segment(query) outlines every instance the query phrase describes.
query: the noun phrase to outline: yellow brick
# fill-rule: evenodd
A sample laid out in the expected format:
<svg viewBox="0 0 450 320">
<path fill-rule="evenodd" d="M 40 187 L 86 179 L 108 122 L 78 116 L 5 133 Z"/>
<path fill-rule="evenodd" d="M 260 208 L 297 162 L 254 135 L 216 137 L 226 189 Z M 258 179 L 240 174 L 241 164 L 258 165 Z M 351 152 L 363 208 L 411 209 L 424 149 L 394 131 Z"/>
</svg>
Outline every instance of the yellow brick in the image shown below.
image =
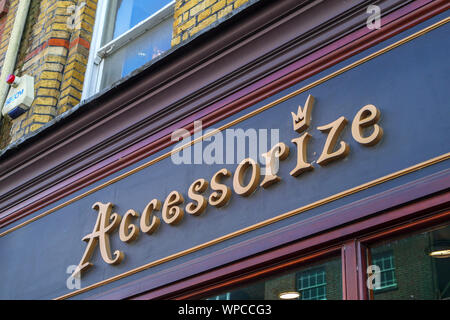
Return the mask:
<svg viewBox="0 0 450 320">
<path fill-rule="evenodd" d="M 36 82 L 35 83 L 35 88 L 43 87 L 52 88 L 59 88 L 60 86 L 60 81 L 56 80 L 41 80 Z"/>
<path fill-rule="evenodd" d="M 218 2 L 212 6 L 212 13 L 214 13 L 221 9 L 225 7 L 226 3 L 226 0 L 222 0 Z"/>
<path fill-rule="evenodd" d="M 43 126 L 43 124 L 34 124 L 30 126 L 30 131 L 33 132 L 37 130 Z"/>
<path fill-rule="evenodd" d="M 180 25 L 182 24 L 183 20 L 183 15 L 180 15 L 179 17 L 175 19 L 174 24 L 175 26 Z"/>
<path fill-rule="evenodd" d="M 61 73 L 63 70 L 64 66 L 58 63 L 54 63 L 46 62 L 41 67 L 42 70 L 51 71 L 58 72 L 56 73 Z"/>
<path fill-rule="evenodd" d="M 93 32 L 93 25 L 90 24 L 85 21 L 82 21 L 81 23 L 81 27 L 82 29 L 87 31 L 91 33 Z"/>
<path fill-rule="evenodd" d="M 32 119 L 37 122 L 46 123 L 52 120 L 53 118 L 52 116 L 48 115 L 38 115 L 34 114 L 33 116 L 32 114 Z"/>
<path fill-rule="evenodd" d="M 81 64 L 83 64 L 86 68 L 86 66 L 88 62 L 88 58 L 82 54 L 78 53 L 71 53 L 71 54 L 68 59 L 67 63 L 72 63 L 70 62 L 76 61 Z"/>
<path fill-rule="evenodd" d="M 194 7 L 190 9 L 189 13 L 190 17 L 192 17 L 196 15 L 200 12 L 207 8 L 206 2 L 200 2 L 199 4 Z"/>
<path fill-rule="evenodd" d="M 84 7 L 83 11 L 82 11 L 85 16 L 87 16 L 94 17 L 95 19 L 96 11 L 95 13 L 95 8 L 91 8 L 91 7 L 87 5 L 85 6 Z"/>
<path fill-rule="evenodd" d="M 68 81 L 68 79 L 72 78 L 72 77 L 76 79 L 82 83 L 84 82 L 84 72 L 82 73 L 75 69 L 72 69 L 70 70 L 64 74 L 64 78 L 63 83 L 67 81 Z"/>
<path fill-rule="evenodd" d="M 50 71 L 43 71 L 40 76 L 40 79 L 43 80 L 60 80 L 62 79 L 62 75 L 60 72 Z"/>
<path fill-rule="evenodd" d="M 51 46 L 53 47 L 48 47 L 43 51 L 43 55 L 48 55 L 50 54 L 55 55 L 66 56 L 68 50 L 64 47 L 59 46 L 57 47 Z"/>
<path fill-rule="evenodd" d="M 56 106 L 57 102 L 57 99 L 52 97 L 36 97 L 33 103 L 39 105 Z"/>
<path fill-rule="evenodd" d="M 33 119 L 32 118 L 29 118 L 25 119 L 23 122 L 22 120 L 21 127 L 23 128 L 29 125 L 33 122 Z"/>
<path fill-rule="evenodd" d="M 72 97 L 68 96 L 67 96 L 62 99 L 61 100 L 58 105 L 60 106 L 58 107 L 69 107 L 76 106 L 79 102 L 80 101 Z"/>
<path fill-rule="evenodd" d="M 65 105 L 61 107 L 58 109 L 58 115 L 59 115 L 65 112 L 71 108 L 71 106 L 67 105 Z"/>
<path fill-rule="evenodd" d="M 218 19 L 220 19 L 229 13 L 233 11 L 233 6 L 231 5 L 228 6 L 218 12 Z"/>
<path fill-rule="evenodd" d="M 208 8 L 208 9 L 204 11 L 199 14 L 197 20 L 198 18 L 198 22 L 199 22 L 211 15 L 211 8 Z"/>
<path fill-rule="evenodd" d="M 217 19 L 216 15 L 212 15 L 214 16 L 211 16 L 201 22 L 195 27 L 191 30 L 190 31 L 190 36 L 194 35 L 200 31 L 204 29 L 211 24 L 217 20 Z"/>
<path fill-rule="evenodd" d="M 184 13 L 183 16 L 183 21 L 187 21 L 189 17 L 189 12 L 188 11 Z"/>
<path fill-rule="evenodd" d="M 37 92 L 37 96 L 50 96 L 55 98 L 59 97 L 60 91 L 56 89 L 40 88 L 39 88 Z"/>
<path fill-rule="evenodd" d="M 193 18 L 191 19 L 182 25 L 176 28 L 175 36 L 190 28 L 194 26 L 196 22 L 195 20 L 197 19 Z"/>
<path fill-rule="evenodd" d="M 48 114 L 54 115 L 55 111 L 55 109 L 53 107 L 49 106 L 34 106 L 33 105 L 32 110 L 33 113 Z"/>
<path fill-rule="evenodd" d="M 52 55 L 48 55 L 46 56 L 45 57 L 45 61 L 48 62 L 55 62 L 63 64 L 67 63 L 66 62 L 66 58 L 64 57 Z"/>
<path fill-rule="evenodd" d="M 204 0 L 205 6 L 206 7 L 208 7 L 217 2 L 217 0 Z"/>
<path fill-rule="evenodd" d="M 241 6 L 247 2 L 249 1 L 247 0 L 236 0 L 234 4 L 234 7 L 235 9 Z"/>
<path fill-rule="evenodd" d="M 84 73 L 86 66 L 86 65 L 79 62 L 75 60 L 71 60 L 73 61 L 67 64 L 66 65 L 66 69 L 67 71 L 71 71 L 72 69 L 80 73 Z"/>
<path fill-rule="evenodd" d="M 197 5 L 200 1 L 201 0 L 189 0 L 191 1 L 188 1 L 182 6 L 178 9 L 176 11 L 175 9 L 174 18 L 176 18 L 180 15 L 189 10 L 193 7 Z"/>
<path fill-rule="evenodd" d="M 73 88 L 73 87 L 70 86 L 66 88 L 61 92 L 61 96 L 71 95 L 73 97 L 79 100 L 81 100 L 81 93 L 80 91 Z"/>
<path fill-rule="evenodd" d="M 174 38 L 173 38 L 171 42 L 171 46 L 175 46 L 179 44 L 181 40 L 181 38 L 182 37 L 178 36 Z"/>
<path fill-rule="evenodd" d="M 69 25 L 68 27 L 67 21 L 63 21 L 65 22 L 59 22 L 51 23 L 51 25 L 47 28 L 47 32 L 49 33 L 55 30 L 65 31 L 69 30 Z"/>
</svg>

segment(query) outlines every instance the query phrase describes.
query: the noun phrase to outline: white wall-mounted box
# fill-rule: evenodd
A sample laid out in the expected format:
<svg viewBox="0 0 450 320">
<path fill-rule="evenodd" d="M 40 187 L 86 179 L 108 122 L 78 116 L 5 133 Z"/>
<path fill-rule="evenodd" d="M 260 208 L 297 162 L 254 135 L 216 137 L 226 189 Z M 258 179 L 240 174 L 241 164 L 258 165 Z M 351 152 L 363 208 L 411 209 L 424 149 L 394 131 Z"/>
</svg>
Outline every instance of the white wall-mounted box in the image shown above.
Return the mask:
<svg viewBox="0 0 450 320">
<path fill-rule="evenodd" d="M 27 75 L 25 75 L 20 78 L 17 87 L 10 86 L 9 93 L 2 110 L 3 116 L 7 115 L 13 119 L 18 117 L 25 112 L 30 108 L 35 96 L 34 89 L 34 77 Z"/>
</svg>

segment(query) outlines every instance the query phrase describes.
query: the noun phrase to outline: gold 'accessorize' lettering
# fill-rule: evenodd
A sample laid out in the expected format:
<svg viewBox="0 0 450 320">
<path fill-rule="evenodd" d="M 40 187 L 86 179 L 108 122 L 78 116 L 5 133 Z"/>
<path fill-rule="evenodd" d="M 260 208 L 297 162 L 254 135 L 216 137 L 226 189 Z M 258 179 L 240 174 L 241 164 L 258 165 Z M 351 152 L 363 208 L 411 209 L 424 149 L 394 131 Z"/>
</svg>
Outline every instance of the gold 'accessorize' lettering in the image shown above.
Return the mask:
<svg viewBox="0 0 450 320">
<path fill-rule="evenodd" d="M 266 160 L 265 176 L 260 186 L 266 188 L 275 183 L 281 180 L 281 178 L 275 174 L 278 172 L 279 162 L 278 160 L 285 160 L 289 155 L 290 150 L 288 146 L 282 142 L 275 145 L 269 152 L 262 154 L 262 155 Z"/>
<path fill-rule="evenodd" d="M 125 214 L 120 225 L 119 232 L 120 241 L 128 243 L 133 241 L 136 240 L 139 235 L 139 229 L 135 225 L 131 223 L 131 219 L 139 217 L 139 215 L 135 210 L 131 209 L 125 213 Z"/>
<path fill-rule="evenodd" d="M 209 204 L 218 208 L 225 206 L 231 198 L 231 189 L 224 184 L 220 183 L 220 177 L 231 177 L 231 172 L 226 169 L 222 169 L 215 173 L 210 182 L 211 189 L 215 191 L 210 195 L 209 200 Z"/>
<path fill-rule="evenodd" d="M 95 226 L 91 234 L 86 235 L 82 240 L 88 243 L 83 256 L 75 272 L 76 274 L 86 270 L 93 265 L 89 261 L 98 243 L 100 248 L 101 255 L 104 261 L 109 264 L 118 264 L 123 260 L 124 256 L 123 252 L 116 250 L 114 253 L 114 259 L 111 255 L 110 243 L 109 238 L 109 234 L 115 230 L 119 226 L 121 218 L 117 213 L 111 214 L 113 206 L 113 204 L 111 203 L 104 204 L 100 202 L 96 202 L 92 207 L 93 209 L 98 211 L 98 214 Z"/>
<path fill-rule="evenodd" d="M 208 203 L 205 197 L 204 197 L 199 193 L 203 193 L 208 187 L 208 182 L 204 179 L 198 179 L 192 183 L 188 191 L 188 196 L 193 200 L 198 203 L 191 202 L 187 204 L 186 208 L 186 212 L 192 215 L 196 216 L 200 215 L 204 212 L 206 208 Z"/>
<path fill-rule="evenodd" d="M 380 118 L 380 111 L 373 105 L 369 104 L 360 109 L 356 115 L 352 123 L 352 134 L 354 139 L 359 143 L 366 146 L 372 146 L 378 143 L 381 139 L 383 135 L 383 131 L 381 127 L 377 123 Z M 373 125 L 373 130 L 372 134 L 367 137 L 363 137 L 363 129 Z"/>
<path fill-rule="evenodd" d="M 292 117 L 293 121 L 293 127 L 296 132 L 301 133 L 308 128 L 309 128 L 311 120 L 311 115 L 313 107 L 315 102 L 315 99 L 312 95 L 308 95 L 308 97 L 303 110 L 301 106 L 298 107 L 297 115 L 293 112 L 291 112 Z"/>
<path fill-rule="evenodd" d="M 254 160 L 250 158 L 246 158 L 238 166 L 234 175 L 233 180 L 233 187 L 235 192 L 239 195 L 246 197 L 253 193 L 258 186 L 260 179 L 260 167 L 258 163 Z M 245 173 L 248 168 L 251 168 L 252 173 L 249 181 L 246 186 L 243 186 L 244 182 L 244 177 Z"/>
<path fill-rule="evenodd" d="M 161 201 L 157 199 L 154 199 L 148 203 L 143 212 L 141 217 L 140 224 L 140 229 L 145 233 L 149 234 L 149 235 L 153 233 L 157 230 L 160 225 L 160 220 L 157 216 L 153 215 L 153 211 L 159 211 L 161 208 Z"/>
<path fill-rule="evenodd" d="M 179 223 L 183 218 L 184 214 L 184 210 L 177 205 L 183 204 L 184 200 L 183 196 L 177 191 L 172 191 L 167 197 L 164 203 L 162 211 L 162 215 L 164 222 L 168 224 L 175 225 Z"/>
<path fill-rule="evenodd" d="M 159 227 L 162 221 L 153 213 L 162 209 L 162 218 L 166 224 L 177 225 L 183 218 L 184 212 L 180 205 L 185 202 L 183 196 L 179 191 L 172 191 L 166 198 L 163 207 L 158 199 L 154 199 L 147 204 L 140 218 L 139 228 L 132 223 L 132 219 L 139 219 L 139 213 L 134 210 L 128 210 L 121 222 L 121 217 L 116 213 L 112 214 L 113 204 L 97 202 L 91 207 L 99 212 L 92 233 L 85 236 L 82 240 L 87 242 L 87 246 L 83 256 L 73 276 L 89 268 L 92 264 L 90 260 L 98 243 L 103 261 L 109 264 L 118 264 L 123 260 L 124 254 L 118 250 L 114 251 L 114 258 L 111 252 L 109 235 L 119 226 L 120 241 L 129 242 L 136 240 L 141 231 L 147 234 L 153 234 Z M 279 142 L 269 151 L 261 155 L 265 159 L 266 169 L 263 180 L 260 184 L 261 172 L 259 164 L 254 160 L 250 158 L 245 159 L 238 165 L 233 177 L 233 187 L 236 194 L 246 197 L 252 194 L 258 186 L 265 188 L 280 181 L 281 177 L 277 176 L 279 160 L 283 161 L 289 156 L 290 148 L 285 143 Z M 192 201 L 188 203 L 185 208 L 186 212 L 194 216 L 199 216 L 206 210 L 208 203 L 217 208 L 225 206 L 231 198 L 231 189 L 221 181 L 233 174 L 224 168 L 215 173 L 211 179 L 210 183 L 204 179 L 197 179 L 190 186 L 188 190 L 188 196 Z M 312 136 L 307 132 L 303 132 L 310 127 L 312 109 L 315 102 L 314 96 L 309 95 L 303 109 L 299 106 L 297 114 L 292 113 L 293 122 L 295 131 L 303 135 L 290 141 L 297 147 L 297 158 L 295 167 L 289 174 L 296 177 L 307 171 L 314 170 L 314 166 L 308 162 L 307 146 Z M 360 109 L 353 119 L 351 131 L 355 141 L 366 146 L 372 146 L 379 142 L 383 135 L 383 130 L 378 124 L 380 117 L 380 111 L 373 105 L 369 104 Z M 335 151 L 338 140 L 347 123 L 347 119 L 342 116 L 333 122 L 317 128 L 327 135 L 326 141 L 317 163 L 322 166 L 326 165 L 331 162 L 345 157 L 349 153 L 350 147 L 346 142 L 341 141 L 339 148 Z M 209 185 L 212 191 L 208 199 L 202 195 L 207 189 Z M 369 126 L 373 126 L 373 131 L 366 137 Z M 243 181 L 249 176 L 249 182 Z"/>
<path fill-rule="evenodd" d="M 331 162 L 345 157 L 347 156 L 350 150 L 349 146 L 346 142 L 342 141 L 340 143 L 340 147 L 338 150 L 334 151 L 337 141 L 341 133 L 345 127 L 348 121 L 345 117 L 342 116 L 335 121 L 327 125 L 316 128 L 323 132 L 328 132 L 327 139 L 323 150 L 321 155 L 317 161 L 318 164 L 322 166 L 326 165 Z"/>
<path fill-rule="evenodd" d="M 309 133 L 304 133 L 302 136 L 291 140 L 297 147 L 297 162 L 296 166 L 290 173 L 290 175 L 296 177 L 303 173 L 304 172 L 313 170 L 314 168 L 311 164 L 307 162 L 307 144 L 311 136 Z"/>
</svg>

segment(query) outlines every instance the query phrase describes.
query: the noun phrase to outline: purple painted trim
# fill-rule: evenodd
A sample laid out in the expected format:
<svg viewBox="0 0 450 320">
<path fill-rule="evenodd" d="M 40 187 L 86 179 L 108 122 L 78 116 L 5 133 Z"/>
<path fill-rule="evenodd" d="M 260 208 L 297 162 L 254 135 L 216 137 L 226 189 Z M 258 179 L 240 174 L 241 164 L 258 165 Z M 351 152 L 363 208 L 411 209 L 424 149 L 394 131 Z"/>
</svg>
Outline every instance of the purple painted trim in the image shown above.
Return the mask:
<svg viewBox="0 0 450 320">
<path fill-rule="evenodd" d="M 112 162 L 138 150 L 147 145 L 165 136 L 170 135 L 176 130 L 182 128 L 231 103 L 247 95 L 252 92 L 262 88 L 267 85 L 291 73 L 296 70 L 301 68 L 326 55 L 343 47 L 348 44 L 374 31 L 367 28 L 362 28 L 319 50 L 306 57 L 301 59 L 261 80 L 227 97 L 220 101 L 213 104 L 167 128 L 123 151 L 112 157 L 115 160 L 106 162 L 107 163 Z M 434 0 L 418 0 L 382 18 L 381 23 L 385 25 L 392 22 L 405 15 L 433 1 Z"/>
<path fill-rule="evenodd" d="M 187 117 L 179 122 L 160 131 L 154 135 L 126 149 L 98 165 L 97 169 L 102 167 L 138 150 L 151 143 L 163 137 L 170 135 L 176 130 L 182 128 L 231 103 L 245 96 L 254 91 L 263 87 L 324 56 L 343 47 L 344 46 L 374 31 L 367 28 L 362 28 L 355 32 L 346 36 L 335 42 L 299 60 L 263 79 L 258 81 L 251 85 L 227 97 L 222 100 L 211 105 L 192 115 Z M 418 0 L 394 12 L 387 16 L 382 18 L 382 25 L 386 25 L 411 12 L 433 1 L 434 0 Z"/>
<path fill-rule="evenodd" d="M 265 234 L 229 247 L 160 272 L 153 274 L 102 293 L 89 297 L 89 299 L 122 299 L 145 292 L 212 269 L 238 260 L 291 242 L 300 240 L 359 219 L 368 217 L 399 205 L 446 190 L 450 187 L 450 168 L 429 176 L 360 200 L 327 212 L 323 214 Z M 379 223 L 390 223 L 383 216 L 379 215 Z"/>
</svg>

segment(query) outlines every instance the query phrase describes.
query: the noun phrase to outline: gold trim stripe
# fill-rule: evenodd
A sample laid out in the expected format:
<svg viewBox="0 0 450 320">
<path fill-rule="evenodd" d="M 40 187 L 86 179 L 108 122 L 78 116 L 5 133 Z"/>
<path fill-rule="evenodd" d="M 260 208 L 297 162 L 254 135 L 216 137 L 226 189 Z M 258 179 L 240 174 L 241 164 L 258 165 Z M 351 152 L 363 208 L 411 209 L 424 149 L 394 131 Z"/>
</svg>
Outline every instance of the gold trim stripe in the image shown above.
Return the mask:
<svg viewBox="0 0 450 320">
<path fill-rule="evenodd" d="M 450 159 L 450 152 L 407 168 L 382 177 L 322 199 L 299 208 L 292 210 L 250 226 L 241 229 L 196 246 L 154 261 L 126 272 L 101 281 L 86 287 L 56 298 L 54 300 L 63 300 L 113 282 L 164 263 L 181 257 L 238 236 L 263 227 L 315 208 L 337 200 L 350 195 L 378 185 L 388 181 L 446 160 Z"/>
<path fill-rule="evenodd" d="M 47 211 L 9 229 L 0 234 L 0 238 L 35 221 L 52 213 L 89 195 L 127 177 L 148 167 L 200 141 L 256 115 L 281 103 L 329 80 L 366 62 L 425 34 L 449 22 L 450 16 L 417 32 L 386 47 L 352 63 L 351 64 L 328 75 L 279 99 L 238 118 L 224 125 L 219 128 L 208 133 L 156 158 L 110 180 Z"/>
</svg>

